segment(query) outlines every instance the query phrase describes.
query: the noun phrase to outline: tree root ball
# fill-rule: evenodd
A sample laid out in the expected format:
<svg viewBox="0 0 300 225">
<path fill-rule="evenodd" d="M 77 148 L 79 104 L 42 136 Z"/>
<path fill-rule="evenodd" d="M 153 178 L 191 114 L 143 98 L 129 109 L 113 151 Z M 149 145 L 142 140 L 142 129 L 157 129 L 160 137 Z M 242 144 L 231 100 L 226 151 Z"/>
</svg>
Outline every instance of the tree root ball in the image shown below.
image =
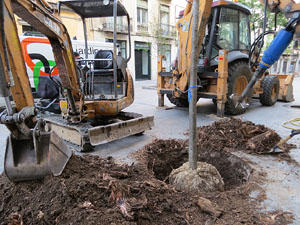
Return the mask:
<svg viewBox="0 0 300 225">
<path fill-rule="evenodd" d="M 170 184 L 174 185 L 178 190 L 199 190 L 205 192 L 224 191 L 224 183 L 222 178 L 217 170 L 213 165 L 203 162 L 197 162 L 197 169 L 193 170 L 189 168 L 189 161 L 180 167 L 172 171 L 169 177 Z"/>
</svg>

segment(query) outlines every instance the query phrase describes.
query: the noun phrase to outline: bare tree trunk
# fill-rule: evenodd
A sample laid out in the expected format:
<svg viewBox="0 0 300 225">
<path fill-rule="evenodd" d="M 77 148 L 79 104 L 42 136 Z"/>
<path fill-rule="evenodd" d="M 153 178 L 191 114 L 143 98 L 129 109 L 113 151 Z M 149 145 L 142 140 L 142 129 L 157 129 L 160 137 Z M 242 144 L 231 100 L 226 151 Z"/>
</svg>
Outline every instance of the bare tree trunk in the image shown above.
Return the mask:
<svg viewBox="0 0 300 225">
<path fill-rule="evenodd" d="M 193 18 L 192 30 L 191 61 L 191 65 L 190 84 L 189 90 L 192 98 L 190 99 L 189 106 L 189 160 L 190 168 L 193 170 L 197 168 L 197 144 L 196 140 L 197 136 L 196 127 L 196 120 L 197 110 L 196 106 L 197 98 L 197 75 L 198 51 L 199 45 L 198 47 L 199 37 L 198 33 L 199 15 L 199 0 L 194 0 L 192 8 Z"/>
</svg>

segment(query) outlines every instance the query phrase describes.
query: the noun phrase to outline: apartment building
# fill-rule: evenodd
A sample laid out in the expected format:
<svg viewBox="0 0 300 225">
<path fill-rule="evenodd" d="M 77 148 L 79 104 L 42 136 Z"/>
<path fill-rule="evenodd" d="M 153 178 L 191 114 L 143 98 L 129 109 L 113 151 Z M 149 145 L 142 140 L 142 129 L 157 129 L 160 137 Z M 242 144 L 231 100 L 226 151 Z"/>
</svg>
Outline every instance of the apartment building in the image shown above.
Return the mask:
<svg viewBox="0 0 300 225">
<path fill-rule="evenodd" d="M 129 44 L 127 30 L 128 26 L 126 17 L 117 17 L 117 27 L 118 33 L 117 37 L 120 53 L 124 57 L 129 57 L 129 47 L 131 50 L 131 59 L 128 64 L 128 66 L 135 80 L 145 80 L 156 79 L 157 67 L 157 61 L 160 54 L 166 55 L 166 66 L 169 71 L 172 61 L 176 59 L 177 48 L 176 44 L 177 34 L 175 26 L 180 11 L 184 10 L 187 1 L 177 0 L 118 0 L 124 5 L 130 16 L 131 46 Z M 113 18 L 96 18 L 87 20 L 88 36 L 89 40 L 107 42 L 113 42 Z M 81 19 L 71 11 L 67 9 L 63 9 L 61 16 L 63 22 L 66 26 L 70 35 L 71 39 L 83 40 L 83 31 Z M 21 19 L 17 17 L 19 33 L 35 31 L 34 29 Z M 58 0 L 52 0 L 48 2 L 55 7 Z"/>
<path fill-rule="evenodd" d="M 67 28 L 69 34 L 71 39 L 83 40 L 84 38 L 83 26 L 81 20 L 81 18 L 76 14 L 70 10 L 66 9 L 67 8 L 62 8 L 60 16 L 61 16 L 62 21 Z M 35 29 L 26 22 L 20 18 L 16 16 L 17 27 L 19 35 L 25 34 L 29 35 L 31 34 L 35 34 Z M 56 9 L 58 0 L 48 0 L 48 2 L 54 9 L 55 7 Z M 89 24 L 87 20 L 88 35 L 87 33 L 88 37 L 89 40 L 93 40 L 92 32 L 90 32 Z"/>
<path fill-rule="evenodd" d="M 131 46 L 129 46 L 127 34 L 128 25 L 126 18 L 118 18 L 117 22 L 118 36 L 118 43 L 123 57 L 127 57 L 129 53 L 129 48 L 131 48 L 131 60 L 128 65 L 133 77 L 137 80 L 145 80 L 156 79 L 157 67 L 157 59 L 160 54 L 164 54 L 167 59 L 166 61 L 167 69 L 169 69 L 172 61 L 176 59 L 177 48 L 176 44 L 177 34 L 175 27 L 179 12 L 185 8 L 187 2 L 180 0 L 121 0 L 122 4 L 124 5 L 130 16 Z M 94 19 L 89 22 L 93 33 L 94 40 L 105 41 L 109 42 L 113 40 L 113 18 L 105 18 L 101 19 Z"/>
</svg>

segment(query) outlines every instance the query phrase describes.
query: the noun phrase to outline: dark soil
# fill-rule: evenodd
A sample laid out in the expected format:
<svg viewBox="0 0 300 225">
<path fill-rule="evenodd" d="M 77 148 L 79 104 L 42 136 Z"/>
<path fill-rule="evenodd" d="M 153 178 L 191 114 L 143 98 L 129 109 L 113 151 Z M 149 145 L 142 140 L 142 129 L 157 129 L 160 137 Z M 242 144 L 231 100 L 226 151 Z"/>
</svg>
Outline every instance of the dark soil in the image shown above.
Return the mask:
<svg viewBox="0 0 300 225">
<path fill-rule="evenodd" d="M 23 182 L 15 184 L 11 183 L 4 175 L 0 175 L 0 194 L 1 198 L 0 213 L 0 224 L 12 224 L 16 225 L 27 224 L 126 224 L 224 224 L 263 224 L 272 219 L 272 215 L 258 213 L 257 209 L 258 205 L 257 201 L 249 200 L 249 185 L 243 185 L 235 189 L 224 192 L 203 193 L 199 191 L 189 192 L 178 192 L 171 186 L 155 178 L 148 172 L 143 165 L 119 165 L 114 163 L 112 159 L 106 159 L 85 155 L 84 157 L 72 156 L 62 175 L 58 177 L 48 177 L 40 181 Z M 200 197 L 206 198 L 213 202 L 221 213 L 216 216 L 208 213 L 200 209 L 197 202 Z M 275 224 L 287 224 L 287 220 L 281 214 L 274 219 Z"/>
<path fill-rule="evenodd" d="M 172 170 L 178 168 L 184 163 L 188 161 L 188 150 L 187 141 L 177 140 L 172 139 L 168 140 L 154 140 L 154 142 L 148 145 L 146 145 L 142 151 L 138 153 L 139 157 L 137 157 L 147 165 L 149 171 L 153 171 L 155 177 L 160 180 L 168 182 L 168 177 Z M 228 190 L 247 182 L 249 178 L 251 170 L 247 163 L 235 156 L 225 151 L 219 151 L 202 149 L 201 151 L 199 148 L 199 153 L 198 157 L 199 161 L 207 162 L 208 163 L 214 165 L 219 172 L 223 179 L 225 184 L 225 189 Z"/>
<path fill-rule="evenodd" d="M 137 155 L 141 162 L 140 164 L 126 165 L 115 163 L 112 158 L 103 159 L 96 156 L 85 155 L 81 157 L 73 155 L 61 176 L 57 177 L 48 177 L 39 181 L 20 182 L 15 184 L 9 181 L 5 175 L 0 175 L 0 224 L 22 225 L 35 224 L 122 224 L 208 224 L 288 224 L 292 219 L 291 215 L 281 212 L 277 212 L 264 214 L 259 212 L 260 206 L 259 201 L 263 199 L 263 195 L 257 199 L 251 199 L 248 194 L 254 189 L 258 188 L 255 176 L 250 176 L 251 170 L 247 163 L 228 152 L 226 148 L 241 147 L 241 143 L 235 142 L 234 134 L 241 139 L 245 145 L 247 136 L 243 136 L 239 133 L 232 130 L 242 128 L 234 125 L 240 121 L 231 118 L 227 123 L 227 130 L 223 131 L 219 122 L 215 123 L 210 127 L 198 128 L 205 133 L 200 133 L 198 143 L 200 160 L 213 164 L 218 170 L 225 182 L 225 191 L 206 193 L 200 191 L 178 191 L 172 186 L 168 184 L 168 176 L 172 169 L 178 167 L 187 160 L 187 142 L 175 140 L 155 140 L 150 144 L 144 147 Z M 205 198 L 211 201 L 214 208 L 210 211 L 217 211 L 215 215 L 199 207 L 198 202 L 200 198 Z M 231 145 L 226 142 L 226 135 L 231 140 Z M 244 128 L 249 132 L 254 130 L 252 129 Z M 257 126 L 257 129 L 268 129 Z M 233 128 L 229 129 L 232 122 Z M 214 137 L 214 141 L 208 139 Z M 257 179 L 262 180 L 262 176 Z"/>
<path fill-rule="evenodd" d="M 197 127 L 197 131 L 198 139 L 197 138 L 198 147 L 199 151 L 233 151 L 245 151 L 251 154 L 263 154 L 267 152 L 279 142 L 281 138 L 275 131 L 268 128 L 263 125 L 257 125 L 249 121 L 242 121 L 241 119 L 231 118 L 227 118 L 215 122 L 210 126 Z M 284 144 L 283 148 L 284 152 L 279 154 L 272 154 L 275 156 L 286 161 L 296 163 L 294 160 L 292 160 L 288 153 L 290 149 L 297 147 L 292 144 Z M 248 144 L 252 139 L 255 144 L 255 148 Z M 259 136 L 263 136 L 266 138 L 255 138 Z"/>
</svg>

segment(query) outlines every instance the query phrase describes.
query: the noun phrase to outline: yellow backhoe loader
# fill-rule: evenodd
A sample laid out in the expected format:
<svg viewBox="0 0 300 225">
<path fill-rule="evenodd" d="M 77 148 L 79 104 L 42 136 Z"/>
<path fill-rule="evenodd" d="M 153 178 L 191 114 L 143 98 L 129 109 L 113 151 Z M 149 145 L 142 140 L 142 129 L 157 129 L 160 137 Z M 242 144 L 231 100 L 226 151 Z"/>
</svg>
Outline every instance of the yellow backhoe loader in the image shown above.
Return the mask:
<svg viewBox="0 0 300 225">
<path fill-rule="evenodd" d="M 0 0 L 0 96 L 5 98 L 6 108 L 0 115 L 0 123 L 5 124 L 11 132 L 7 142 L 4 170 L 8 178 L 13 181 L 20 181 L 41 178 L 47 175 L 60 175 L 72 153 L 63 140 L 67 141 L 81 150 L 100 144 L 145 131 L 153 126 L 153 116 L 145 117 L 139 114 L 120 111 L 132 104 L 134 97 L 133 81 L 127 66 L 131 53 L 126 60 L 116 54 L 116 16 L 126 16 L 128 23 L 129 44 L 130 42 L 130 18 L 124 6 L 116 0 L 68 0 L 60 1 L 57 9 L 52 8 L 45 0 Z M 19 16 L 36 30 L 45 35 L 51 43 L 60 79 L 58 85 L 61 91 L 60 104 L 62 115 L 44 116 L 40 112 L 47 109 L 54 101 L 43 107 L 35 104 L 27 74 L 21 47 L 18 36 L 14 14 Z M 114 17 L 115 28 L 114 33 L 114 51 L 99 51 L 93 60 L 85 59 L 80 61 L 86 65 L 82 68 L 78 68 L 73 54 L 71 42 L 66 28 L 59 18 L 59 11 L 62 6 L 70 8 L 82 18 L 84 29 L 86 50 L 87 48 L 87 35 L 85 19 L 97 17 Z M 13 106 L 10 101 L 10 95 L 14 102 Z M 49 75 L 51 79 L 51 70 Z"/>
<path fill-rule="evenodd" d="M 250 9 L 244 5 L 230 1 L 200 1 L 200 18 L 198 22 L 200 28 L 198 50 L 200 54 L 198 65 L 197 99 L 202 98 L 208 98 L 213 100 L 217 105 L 217 115 L 222 117 L 224 113 L 234 115 L 244 113 L 249 105 L 246 104 L 237 106 L 237 101 L 229 96 L 240 96 L 252 77 L 253 68 L 251 65 L 252 60 L 250 35 Z M 164 96 L 166 94 L 171 103 L 181 107 L 186 107 L 190 104 L 188 99 L 190 86 L 189 84 L 191 60 L 192 12 L 191 6 L 193 1 L 188 1 L 186 8 L 178 21 L 176 25 L 178 32 L 178 53 L 175 65 L 174 64 L 170 72 L 166 72 L 166 68 L 164 68 L 164 56 L 161 56 L 158 62 L 157 88 L 158 96 L 158 107 L 164 106 Z M 293 101 L 292 88 L 293 75 L 289 75 L 273 76 L 264 74 L 256 84 L 252 92 L 247 93 L 245 100 L 249 102 L 253 94 L 259 95 L 260 101 L 263 105 L 269 106 L 274 104 L 278 99 L 286 101 Z M 292 1 L 272 1 L 273 11 L 284 11 L 287 17 L 292 17 L 294 13 L 299 12 L 299 4 L 296 4 Z"/>
</svg>

